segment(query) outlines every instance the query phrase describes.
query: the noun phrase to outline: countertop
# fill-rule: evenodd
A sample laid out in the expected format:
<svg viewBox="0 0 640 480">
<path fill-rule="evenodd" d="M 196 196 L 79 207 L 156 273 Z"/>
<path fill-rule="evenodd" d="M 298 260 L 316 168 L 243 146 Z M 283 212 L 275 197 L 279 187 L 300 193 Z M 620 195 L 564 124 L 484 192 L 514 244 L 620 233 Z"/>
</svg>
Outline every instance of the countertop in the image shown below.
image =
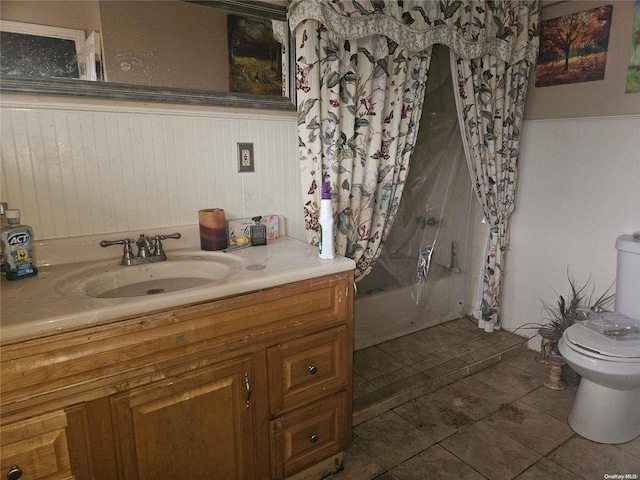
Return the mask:
<svg viewBox="0 0 640 480">
<path fill-rule="evenodd" d="M 229 277 L 201 286 L 155 295 L 121 298 L 94 298 L 74 290 L 72 286 L 75 276 L 88 269 L 94 269 L 102 265 L 112 268 L 119 265 L 119 250 L 113 250 L 113 259 L 69 264 L 55 264 L 39 267 L 38 276 L 10 282 L 3 275 L 1 283 L 0 335 L 2 344 L 47 336 L 67 330 L 108 323 L 122 318 L 149 313 L 154 311 L 237 295 L 298 281 L 351 270 L 356 267 L 353 260 L 338 256 L 333 260 L 318 259 L 317 248 L 288 237 L 281 237 L 270 241 L 267 246 L 254 246 L 228 253 L 206 252 L 192 247 L 167 251 L 168 263 L 173 258 L 200 257 L 210 255 L 229 255 L 241 262 L 235 262 L 238 267 Z"/>
</svg>

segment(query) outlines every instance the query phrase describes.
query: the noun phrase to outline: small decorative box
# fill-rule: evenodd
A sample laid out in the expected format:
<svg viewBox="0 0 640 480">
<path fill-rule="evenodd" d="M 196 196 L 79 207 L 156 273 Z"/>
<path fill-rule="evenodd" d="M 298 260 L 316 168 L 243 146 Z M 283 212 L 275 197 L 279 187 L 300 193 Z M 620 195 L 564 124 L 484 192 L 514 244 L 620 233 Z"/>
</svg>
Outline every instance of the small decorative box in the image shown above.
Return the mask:
<svg viewBox="0 0 640 480">
<path fill-rule="evenodd" d="M 250 226 L 256 224 L 253 219 L 258 216 L 246 218 L 227 220 L 227 228 L 228 242 L 229 246 L 237 246 L 236 239 L 242 236 L 250 237 Z M 266 229 L 267 240 L 278 238 L 278 215 L 261 215 L 260 225 L 265 225 Z"/>
</svg>

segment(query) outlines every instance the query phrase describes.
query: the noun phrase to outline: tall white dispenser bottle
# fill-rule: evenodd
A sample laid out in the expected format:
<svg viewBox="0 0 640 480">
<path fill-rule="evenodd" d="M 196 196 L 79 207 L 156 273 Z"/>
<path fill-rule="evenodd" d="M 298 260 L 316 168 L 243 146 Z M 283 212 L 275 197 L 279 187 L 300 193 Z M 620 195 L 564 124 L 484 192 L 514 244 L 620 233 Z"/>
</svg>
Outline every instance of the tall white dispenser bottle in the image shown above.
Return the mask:
<svg viewBox="0 0 640 480">
<path fill-rule="evenodd" d="M 330 191 L 328 182 L 323 182 L 322 187 L 322 194 L 320 208 L 319 224 L 320 228 L 319 255 L 321 259 L 335 259 L 334 236 L 334 222 Z"/>
</svg>

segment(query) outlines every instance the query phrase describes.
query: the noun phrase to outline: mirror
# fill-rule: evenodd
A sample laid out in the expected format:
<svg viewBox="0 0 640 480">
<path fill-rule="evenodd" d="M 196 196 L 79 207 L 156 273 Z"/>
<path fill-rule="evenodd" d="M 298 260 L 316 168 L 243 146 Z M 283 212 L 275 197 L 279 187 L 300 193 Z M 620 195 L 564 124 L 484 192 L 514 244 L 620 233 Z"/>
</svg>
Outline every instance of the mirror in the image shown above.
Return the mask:
<svg viewBox="0 0 640 480">
<path fill-rule="evenodd" d="M 182 1 L 178 0 L 109 1 L 105 0 L 67 1 L 40 1 L 3 0 L 0 12 L 2 36 L 2 68 L 0 72 L 0 91 L 9 93 L 44 94 L 121 100 L 284 110 L 296 110 L 289 92 L 295 93 L 294 79 L 289 68 L 294 59 L 286 24 L 271 20 L 286 21 L 286 0 L 268 0 L 273 3 L 239 0 Z M 46 61 L 34 59 L 45 50 L 49 53 Z M 6 52 L 16 52 L 15 59 L 9 62 Z"/>
</svg>

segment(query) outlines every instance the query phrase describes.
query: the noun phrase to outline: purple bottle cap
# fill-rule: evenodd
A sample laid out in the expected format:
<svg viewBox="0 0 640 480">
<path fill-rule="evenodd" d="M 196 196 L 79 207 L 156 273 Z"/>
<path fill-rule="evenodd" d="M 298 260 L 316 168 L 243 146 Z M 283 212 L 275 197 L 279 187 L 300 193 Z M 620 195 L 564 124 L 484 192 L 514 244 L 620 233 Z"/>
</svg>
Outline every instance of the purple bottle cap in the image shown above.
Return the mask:
<svg viewBox="0 0 640 480">
<path fill-rule="evenodd" d="M 330 191 L 330 187 L 329 182 L 323 182 L 322 185 L 322 197 L 321 197 L 323 200 L 327 199 L 331 199 Z"/>
</svg>

